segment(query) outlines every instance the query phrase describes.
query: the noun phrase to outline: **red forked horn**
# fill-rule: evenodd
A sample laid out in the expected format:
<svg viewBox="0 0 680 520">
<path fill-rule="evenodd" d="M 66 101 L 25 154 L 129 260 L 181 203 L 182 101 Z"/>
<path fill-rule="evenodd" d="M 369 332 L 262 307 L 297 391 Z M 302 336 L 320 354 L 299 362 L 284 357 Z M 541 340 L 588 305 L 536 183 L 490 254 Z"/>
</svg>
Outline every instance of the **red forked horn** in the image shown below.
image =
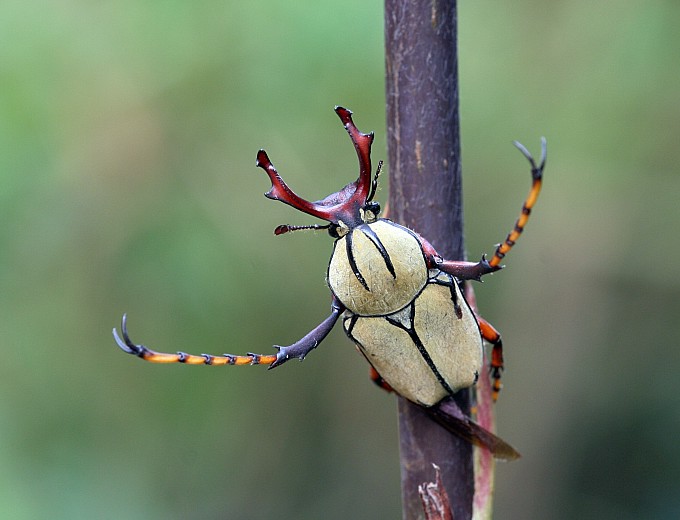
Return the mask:
<svg viewBox="0 0 680 520">
<path fill-rule="evenodd" d="M 359 131 L 352 121 L 352 112 L 345 108 L 337 106 L 335 110 L 352 140 L 358 157 L 360 170 L 358 179 L 338 191 L 316 202 L 311 202 L 297 195 L 283 180 L 270 160 L 266 152 L 262 149 L 258 152 L 256 165 L 264 170 L 270 178 L 273 187 L 264 195 L 271 199 L 280 201 L 308 214 L 335 224 L 342 220 L 349 224 L 359 219 L 359 208 L 363 207 L 371 195 L 371 162 L 370 157 L 371 147 L 374 137 L 373 133 L 365 134 Z"/>
</svg>

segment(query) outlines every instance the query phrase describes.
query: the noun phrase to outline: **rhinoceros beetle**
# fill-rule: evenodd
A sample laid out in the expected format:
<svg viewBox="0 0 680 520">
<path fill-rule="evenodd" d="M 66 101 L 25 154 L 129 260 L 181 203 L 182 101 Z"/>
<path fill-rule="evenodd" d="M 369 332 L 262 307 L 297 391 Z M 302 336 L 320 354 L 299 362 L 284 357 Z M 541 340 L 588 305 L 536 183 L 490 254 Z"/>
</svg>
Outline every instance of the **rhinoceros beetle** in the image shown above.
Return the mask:
<svg viewBox="0 0 680 520">
<path fill-rule="evenodd" d="M 380 205 L 374 201 L 382 162 L 373 177 L 370 153 L 374 135 L 361 133 L 354 124 L 351 110 L 337 106 L 335 110 L 351 139 L 359 160 L 359 179 L 319 201 L 311 202 L 300 197 L 284 182 L 264 150 L 258 152 L 256 165 L 266 172 L 272 185 L 266 196 L 326 222 L 322 225 L 280 225 L 275 230 L 276 235 L 304 229 L 325 229 L 335 241 L 327 272 L 327 282 L 331 292 L 331 314 L 296 343 L 286 346 L 276 346 L 276 354 L 217 355 L 157 352 L 131 341 L 127 330 L 126 315 L 122 318 L 121 335 L 113 329 L 115 340 L 122 350 L 150 362 L 213 365 L 267 365 L 274 368 L 293 358 L 303 359 L 322 342 L 340 318 L 346 333 L 371 365 L 373 380 L 384 388 L 393 391 L 428 410 L 433 418 L 459 435 L 490 450 L 498 458 L 512 459 L 519 455 L 512 447 L 451 407 L 450 395 L 475 384 L 483 364 L 483 339 L 492 344 L 490 367 L 495 401 L 501 388 L 500 378 L 503 367 L 502 341 L 499 333 L 473 310 L 466 300 L 462 288 L 464 283 L 501 269 L 500 263 L 521 234 L 540 191 L 546 158 L 546 140 L 542 139 L 542 158 L 538 165 L 523 145 L 514 143 L 531 164 L 532 186 L 515 226 L 488 261 L 484 256 L 477 262 L 443 259 L 429 242 L 415 232 L 380 215 Z"/>
</svg>

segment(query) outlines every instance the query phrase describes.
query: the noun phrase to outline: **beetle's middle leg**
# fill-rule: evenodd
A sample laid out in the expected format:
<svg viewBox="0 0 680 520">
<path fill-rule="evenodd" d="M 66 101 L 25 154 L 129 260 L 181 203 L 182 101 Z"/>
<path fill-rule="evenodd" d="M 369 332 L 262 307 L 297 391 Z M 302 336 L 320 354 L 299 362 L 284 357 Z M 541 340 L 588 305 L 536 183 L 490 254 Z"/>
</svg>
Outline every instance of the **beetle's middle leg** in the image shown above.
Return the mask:
<svg viewBox="0 0 680 520">
<path fill-rule="evenodd" d="M 474 291 L 470 283 L 463 283 L 463 289 L 465 298 L 472 309 L 480 329 L 480 333 L 483 339 L 492 345 L 491 360 L 489 366 L 490 374 L 493 380 L 492 389 L 492 398 L 495 403 L 502 388 L 501 378 L 501 374 L 504 369 L 503 352 L 503 346 L 500 333 L 486 320 L 479 315 Z"/>
<path fill-rule="evenodd" d="M 482 338 L 492 345 L 492 349 L 490 365 L 491 376 L 493 380 L 492 391 L 493 402 L 497 401 L 501 388 L 502 390 L 501 375 L 504 368 L 503 353 L 503 345 L 501 335 L 490 323 L 480 316 L 476 315 Z"/>
<path fill-rule="evenodd" d="M 372 365 L 370 367 L 369 376 L 372 382 L 387 392 L 390 393 L 394 392 L 394 390 L 382 377 L 375 369 Z"/>
</svg>

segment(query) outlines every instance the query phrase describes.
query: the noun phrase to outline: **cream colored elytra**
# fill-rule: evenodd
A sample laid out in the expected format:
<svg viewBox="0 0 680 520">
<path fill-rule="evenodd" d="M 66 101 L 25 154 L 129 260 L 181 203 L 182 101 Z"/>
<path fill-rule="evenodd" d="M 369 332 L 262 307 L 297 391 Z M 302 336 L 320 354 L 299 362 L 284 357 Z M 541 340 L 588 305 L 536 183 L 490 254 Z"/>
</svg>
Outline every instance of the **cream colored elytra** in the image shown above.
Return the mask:
<svg viewBox="0 0 680 520">
<path fill-rule="evenodd" d="M 327 278 L 330 288 L 345 307 L 355 314 L 363 316 L 381 316 L 390 314 L 403 308 L 417 296 L 427 283 L 428 271 L 423 252 L 419 242 L 415 235 L 405 227 L 383 219 L 351 229 L 335 242 L 334 249 L 329 265 Z M 387 259 L 381 255 L 380 248 L 367 233 L 366 227 L 373 232 L 384 249 Z M 347 240 L 351 240 L 351 250 L 348 255 Z M 389 270 L 388 263 L 393 266 L 393 273 Z M 354 269 L 351 264 L 351 257 L 356 265 Z M 364 280 L 363 285 L 355 272 Z"/>
<path fill-rule="evenodd" d="M 397 393 L 410 400 L 430 407 L 448 395 L 475 384 L 482 365 L 482 338 L 476 318 L 464 298 L 455 277 L 435 269 L 428 271 L 421 243 L 410 230 L 387 220 L 380 219 L 349 229 L 340 229 L 342 236 L 336 241 L 328 270 L 328 284 L 335 295 L 346 308 L 343 318 L 343 328 L 380 375 Z"/>
<path fill-rule="evenodd" d="M 398 313 L 383 317 L 362 317 L 346 315 L 343 324 L 346 332 L 381 376 L 399 394 L 410 400 L 426 406 L 432 406 L 448 395 L 475 383 L 482 366 L 482 339 L 476 319 L 463 297 L 456 281 L 449 275 L 441 273 L 430 281 L 413 303 Z"/>
</svg>

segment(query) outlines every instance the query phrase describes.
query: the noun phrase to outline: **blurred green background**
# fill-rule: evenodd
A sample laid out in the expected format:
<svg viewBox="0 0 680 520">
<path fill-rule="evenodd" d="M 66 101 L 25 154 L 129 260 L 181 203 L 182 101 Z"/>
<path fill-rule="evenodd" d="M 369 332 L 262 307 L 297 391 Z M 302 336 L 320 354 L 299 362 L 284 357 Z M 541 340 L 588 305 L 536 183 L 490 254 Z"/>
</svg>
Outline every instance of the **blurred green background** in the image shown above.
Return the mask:
<svg viewBox="0 0 680 520">
<path fill-rule="evenodd" d="M 294 342 L 327 315 L 329 296 L 323 280 L 332 242 L 323 232 L 274 237 L 272 229 L 280 223 L 305 224 L 314 220 L 263 197 L 269 180 L 254 164 L 256 151 L 263 146 L 292 187 L 311 200 L 324 196 L 357 177 L 356 156 L 332 109 L 334 103 L 350 107 L 361 130 L 375 130 L 374 159 L 385 158 L 383 7 L 379 2 L 68 1 L 50 2 L 5 0 L 0 3 L 0 510 L 2 518 L 231 518 L 400 518 L 395 398 L 373 388 L 364 363 L 339 328 L 307 360 L 269 372 L 260 367 L 220 368 L 150 365 L 119 352 L 110 334 L 126 311 L 133 339 L 159 349 L 218 353 L 271 352 L 270 345 Z M 495 509 L 497 519 L 666 519 L 680 516 L 680 390 L 677 324 L 680 313 L 679 169 L 680 117 L 680 4 L 671 0 L 621 3 L 601 0 L 560 3 L 484 0 L 459 4 L 461 97 L 467 246 L 471 257 L 492 252 L 514 221 L 529 185 L 527 163 L 509 142 L 519 139 L 538 155 L 540 135 L 548 136 L 550 151 L 544 191 L 522 241 L 507 261 L 508 268 L 476 289 L 482 313 L 503 332 L 506 345 L 505 389 L 497 407 L 499 432 L 523 453 L 521 461 L 499 466 Z M 379 199 L 386 199 L 389 169 Z"/>
</svg>

